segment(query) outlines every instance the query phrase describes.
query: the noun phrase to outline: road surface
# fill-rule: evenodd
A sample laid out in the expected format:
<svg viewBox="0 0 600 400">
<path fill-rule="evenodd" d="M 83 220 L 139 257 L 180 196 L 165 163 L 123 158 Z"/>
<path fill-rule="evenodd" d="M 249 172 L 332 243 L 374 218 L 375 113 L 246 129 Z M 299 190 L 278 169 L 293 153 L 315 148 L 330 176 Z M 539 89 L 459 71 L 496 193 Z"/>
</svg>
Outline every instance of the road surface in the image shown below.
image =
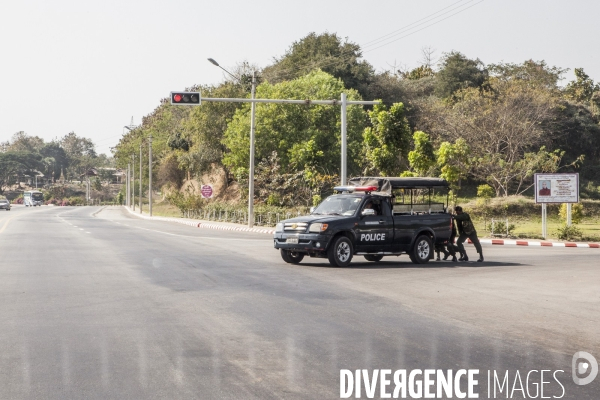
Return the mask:
<svg viewBox="0 0 600 400">
<path fill-rule="evenodd" d="M 15 207 L 9 212 L 0 212 L 0 398 L 88 399 L 327 399 L 340 397 L 340 370 L 479 369 L 479 398 L 487 398 L 487 371 L 497 371 L 499 377 L 509 370 L 511 388 L 517 370 L 524 380 L 528 370 L 562 370 L 557 376 L 564 389 L 549 375 L 545 396 L 595 400 L 600 392 L 600 377 L 587 386 L 575 386 L 571 377 L 571 358 L 576 351 L 588 351 L 600 360 L 600 253 L 599 249 L 484 247 L 486 263 L 431 262 L 423 267 L 412 264 L 405 255 L 373 264 L 358 256 L 349 268 L 332 268 L 325 259 L 306 259 L 299 265 L 284 264 L 269 235 L 193 228 L 178 224 L 137 219 L 119 207 Z M 470 245 L 467 252 L 475 259 L 474 249 Z M 524 398 L 518 390 L 513 398 Z"/>
</svg>

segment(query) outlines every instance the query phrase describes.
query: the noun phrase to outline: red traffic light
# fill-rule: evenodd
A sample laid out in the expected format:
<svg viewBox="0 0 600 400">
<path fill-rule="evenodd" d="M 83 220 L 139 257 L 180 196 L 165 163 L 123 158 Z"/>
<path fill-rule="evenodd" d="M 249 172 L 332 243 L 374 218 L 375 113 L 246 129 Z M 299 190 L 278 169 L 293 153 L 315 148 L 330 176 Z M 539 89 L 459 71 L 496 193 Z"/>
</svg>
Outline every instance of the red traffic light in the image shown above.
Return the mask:
<svg viewBox="0 0 600 400">
<path fill-rule="evenodd" d="M 200 105 L 201 100 L 200 92 L 171 92 L 171 104 L 178 105 Z"/>
</svg>

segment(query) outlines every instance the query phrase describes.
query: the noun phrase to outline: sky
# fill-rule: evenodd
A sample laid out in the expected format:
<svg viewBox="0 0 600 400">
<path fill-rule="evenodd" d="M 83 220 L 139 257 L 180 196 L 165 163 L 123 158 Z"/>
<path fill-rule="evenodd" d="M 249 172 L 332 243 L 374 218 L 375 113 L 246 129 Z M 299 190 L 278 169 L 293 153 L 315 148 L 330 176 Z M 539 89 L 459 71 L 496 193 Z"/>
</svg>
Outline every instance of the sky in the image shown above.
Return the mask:
<svg viewBox="0 0 600 400">
<path fill-rule="evenodd" d="M 550 65 L 568 69 L 563 84 L 574 78 L 573 69 L 582 67 L 594 81 L 600 81 L 600 56 L 598 49 L 600 2 L 593 0 L 558 1 L 554 0 L 403 0 L 370 2 L 353 0 L 337 1 L 322 0 L 286 1 L 257 0 L 249 1 L 159 0 L 4 1 L 0 1 L 0 143 L 9 140 L 15 132 L 22 131 L 49 141 L 73 131 L 94 141 L 98 152 L 110 155 L 110 148 L 117 144 L 125 125 L 140 123 L 142 117 L 152 112 L 169 93 L 198 84 L 217 84 L 225 79 L 223 71 L 208 62 L 209 56 L 230 71 L 243 60 L 263 68 L 284 54 L 291 44 L 312 32 L 330 32 L 362 46 L 364 58 L 378 71 L 419 66 L 423 47 L 435 49 L 434 58 L 454 50 L 487 63 L 508 62 L 520 63 L 526 60 L 544 60 Z"/>
</svg>

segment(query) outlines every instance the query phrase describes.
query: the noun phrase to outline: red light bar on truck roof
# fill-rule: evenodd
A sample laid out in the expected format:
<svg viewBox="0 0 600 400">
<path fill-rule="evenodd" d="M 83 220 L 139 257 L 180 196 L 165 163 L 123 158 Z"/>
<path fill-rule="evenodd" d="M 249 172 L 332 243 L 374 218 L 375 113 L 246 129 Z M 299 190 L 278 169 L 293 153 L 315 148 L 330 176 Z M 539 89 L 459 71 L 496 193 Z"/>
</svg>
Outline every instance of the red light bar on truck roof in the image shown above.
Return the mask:
<svg viewBox="0 0 600 400">
<path fill-rule="evenodd" d="M 333 188 L 335 189 L 333 190 L 340 192 L 347 192 L 351 193 L 356 191 L 359 192 L 368 192 L 377 191 L 378 187 L 376 186 L 338 186 Z"/>
</svg>

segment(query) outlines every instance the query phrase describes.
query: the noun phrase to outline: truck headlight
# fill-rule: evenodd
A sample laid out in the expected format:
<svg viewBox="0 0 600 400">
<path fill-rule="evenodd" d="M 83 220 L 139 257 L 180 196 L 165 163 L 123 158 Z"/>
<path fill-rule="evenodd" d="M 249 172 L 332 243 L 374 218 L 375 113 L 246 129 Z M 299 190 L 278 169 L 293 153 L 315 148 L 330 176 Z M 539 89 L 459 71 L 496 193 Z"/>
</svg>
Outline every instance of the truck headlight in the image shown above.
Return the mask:
<svg viewBox="0 0 600 400">
<path fill-rule="evenodd" d="M 283 232 L 284 230 L 284 224 L 282 223 L 277 223 L 276 226 L 275 231 L 278 232 Z"/>
<path fill-rule="evenodd" d="M 311 224 L 309 228 L 309 232 L 316 233 L 322 232 L 326 230 L 328 228 L 328 224 L 318 223 L 313 223 L 315 224 Z"/>
</svg>

